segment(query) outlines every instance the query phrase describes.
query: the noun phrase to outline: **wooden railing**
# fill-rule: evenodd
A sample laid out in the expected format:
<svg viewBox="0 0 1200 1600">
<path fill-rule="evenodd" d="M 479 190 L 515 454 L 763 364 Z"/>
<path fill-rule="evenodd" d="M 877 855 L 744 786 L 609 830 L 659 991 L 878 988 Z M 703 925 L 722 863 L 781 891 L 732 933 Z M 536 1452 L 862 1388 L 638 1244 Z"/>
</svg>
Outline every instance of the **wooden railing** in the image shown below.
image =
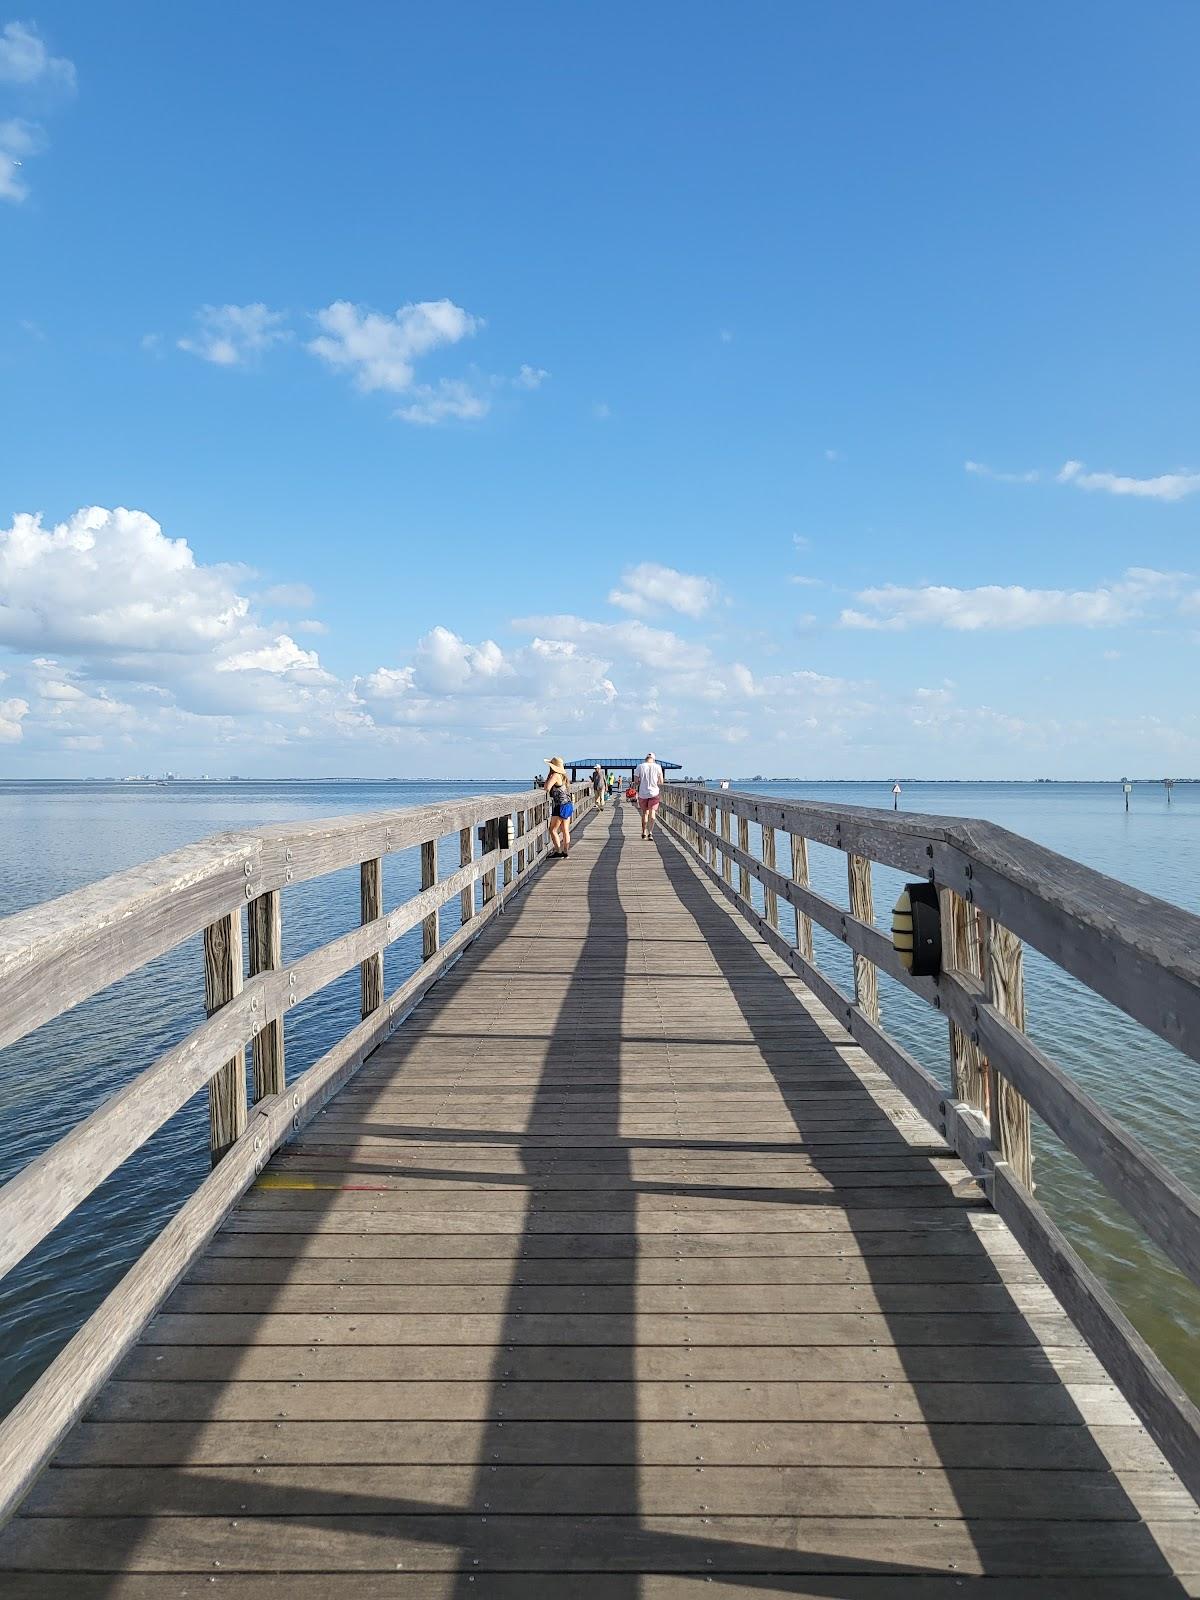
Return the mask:
<svg viewBox="0 0 1200 1600">
<path fill-rule="evenodd" d="M 0 1188 L 0 1277 L 17 1264 L 199 1091 L 208 1086 L 213 1170 L 0 1426 L 0 1521 L 14 1509 L 49 1456 L 281 1142 L 305 1124 L 338 1090 L 545 858 L 548 802 L 538 790 L 221 835 L 0 921 L 0 1049 L 202 932 L 207 1019 Z M 360 873 L 361 925 L 286 966 L 282 957 L 282 900 L 289 886 L 357 865 Z M 286 1012 L 357 966 L 360 972 L 361 1021 L 289 1085 L 284 1081 Z M 419 845 L 421 891 L 389 912 L 383 905 L 383 858 Z M 384 992 L 383 952 L 418 924 L 422 930 L 422 964 L 389 995 Z M 460 870 L 438 880 L 438 840 L 458 833 Z M 461 927 L 442 940 L 438 909 L 458 897 Z M 577 822 L 593 806 L 590 784 L 573 786 Z M 249 936 L 249 979 L 243 981 L 243 907 Z M 247 1097 L 246 1048 L 253 1060 L 252 1104 Z M 510 844 L 501 840 L 502 820 L 515 818 Z M 476 828 L 483 829 L 483 853 L 474 853 Z"/>
<path fill-rule="evenodd" d="M 663 816 L 674 838 L 771 948 L 815 992 L 870 1058 L 957 1151 L 1192 1493 L 1200 1499 L 1200 1413 L 1032 1195 L 1031 1113 L 1042 1119 L 1192 1283 L 1200 1286 L 1200 1199 L 1037 1046 L 1025 1033 L 1022 952 L 1024 942 L 1194 1060 L 1200 1060 L 1200 919 L 995 826 L 975 820 L 918 816 L 671 784 L 664 794 Z M 912 977 L 873 918 L 871 863 L 886 864 L 937 886 L 940 908 L 943 968 L 937 977 Z M 949 1024 L 950 1093 L 882 1026 L 877 973 L 882 972 L 941 1012 Z M 839 849 L 846 856 L 848 910 L 813 890 L 809 880 L 808 841 Z M 813 924 L 842 941 L 853 955 L 854 995 L 845 994 L 814 961 Z M 777 870 L 777 831 L 789 834 L 791 874 Z M 780 925 L 780 901 L 794 910 L 792 937 Z M 750 824 L 761 828 L 761 856 L 750 850 Z M 751 901 L 751 878 L 762 886 L 762 914 Z"/>
</svg>

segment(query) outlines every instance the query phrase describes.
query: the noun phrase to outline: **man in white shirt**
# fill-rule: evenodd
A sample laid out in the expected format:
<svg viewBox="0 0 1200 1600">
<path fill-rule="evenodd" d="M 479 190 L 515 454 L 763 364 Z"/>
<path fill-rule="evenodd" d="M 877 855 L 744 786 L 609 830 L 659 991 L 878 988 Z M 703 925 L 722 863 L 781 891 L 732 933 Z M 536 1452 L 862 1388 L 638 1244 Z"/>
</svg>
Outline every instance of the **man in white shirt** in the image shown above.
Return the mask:
<svg viewBox="0 0 1200 1600">
<path fill-rule="evenodd" d="M 633 775 L 637 787 L 638 805 L 641 816 L 642 839 L 651 839 L 664 779 L 663 771 L 651 751 L 636 768 Z"/>
</svg>

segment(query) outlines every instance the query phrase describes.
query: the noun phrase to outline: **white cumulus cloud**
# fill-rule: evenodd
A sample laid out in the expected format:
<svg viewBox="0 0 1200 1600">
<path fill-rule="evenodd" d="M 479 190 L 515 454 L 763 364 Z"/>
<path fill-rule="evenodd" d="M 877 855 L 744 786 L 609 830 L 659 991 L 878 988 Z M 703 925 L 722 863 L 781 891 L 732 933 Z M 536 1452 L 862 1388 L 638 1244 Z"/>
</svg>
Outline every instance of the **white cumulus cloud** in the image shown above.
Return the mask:
<svg viewBox="0 0 1200 1600">
<path fill-rule="evenodd" d="M 1176 501 L 1200 491 L 1200 472 L 1180 471 L 1147 478 L 1138 478 L 1105 472 L 1088 471 L 1081 462 L 1072 460 L 1065 463 L 1057 475 L 1058 483 L 1068 483 L 1085 490 L 1106 492 L 1115 495 L 1157 499 L 1164 501 Z"/>
<path fill-rule="evenodd" d="M 381 389 L 402 394 L 414 383 L 414 361 L 440 346 L 456 343 L 480 329 L 482 321 L 447 299 L 406 304 L 390 316 L 346 301 L 337 301 L 314 314 L 321 332 L 307 347 L 312 353 L 335 368 L 349 372 L 358 388 L 367 392 Z"/>
<path fill-rule="evenodd" d="M 251 362 L 272 346 L 289 338 L 284 313 L 273 311 L 260 302 L 244 305 L 205 305 L 196 312 L 197 331 L 194 337 L 181 338 L 177 342 L 179 348 L 214 364 L 225 366 L 243 365 Z"/>
<path fill-rule="evenodd" d="M 650 562 L 644 562 L 625 570 L 622 575 L 621 586 L 609 592 L 609 602 L 636 615 L 652 615 L 666 608 L 693 618 L 700 618 L 715 603 L 719 593 L 717 585 L 711 580 L 702 576 L 683 573 L 669 567 Z"/>
<path fill-rule="evenodd" d="M 22 736 L 22 720 L 29 712 L 29 703 L 25 700 L 16 696 L 0 700 L 0 742 L 18 742 Z"/>
</svg>

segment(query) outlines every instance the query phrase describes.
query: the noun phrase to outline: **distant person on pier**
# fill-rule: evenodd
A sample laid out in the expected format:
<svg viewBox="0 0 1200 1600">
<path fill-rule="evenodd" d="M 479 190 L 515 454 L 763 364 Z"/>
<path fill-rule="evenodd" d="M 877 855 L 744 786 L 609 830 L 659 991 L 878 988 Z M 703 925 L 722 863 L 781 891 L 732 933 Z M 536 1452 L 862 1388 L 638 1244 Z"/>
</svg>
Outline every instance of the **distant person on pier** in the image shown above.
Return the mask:
<svg viewBox="0 0 1200 1600">
<path fill-rule="evenodd" d="M 542 785 L 550 801 L 549 830 L 552 854 L 565 857 L 569 854 L 570 842 L 570 820 L 573 814 L 573 804 L 562 758 L 555 756 L 548 759 L 549 772 Z"/>
<path fill-rule="evenodd" d="M 608 775 L 608 790 L 609 794 L 613 799 L 615 805 L 619 793 L 620 785 L 620 775 L 614 771 Z"/>
<path fill-rule="evenodd" d="M 665 781 L 663 771 L 651 751 L 637 767 L 633 775 L 633 782 L 637 787 L 637 803 L 641 815 L 642 839 L 652 838 L 654 824 L 661 797 L 661 790 Z"/>
<path fill-rule="evenodd" d="M 598 810 L 604 810 L 607 787 L 606 776 L 600 765 L 596 763 L 591 774 L 591 779 L 593 794 Z"/>
</svg>

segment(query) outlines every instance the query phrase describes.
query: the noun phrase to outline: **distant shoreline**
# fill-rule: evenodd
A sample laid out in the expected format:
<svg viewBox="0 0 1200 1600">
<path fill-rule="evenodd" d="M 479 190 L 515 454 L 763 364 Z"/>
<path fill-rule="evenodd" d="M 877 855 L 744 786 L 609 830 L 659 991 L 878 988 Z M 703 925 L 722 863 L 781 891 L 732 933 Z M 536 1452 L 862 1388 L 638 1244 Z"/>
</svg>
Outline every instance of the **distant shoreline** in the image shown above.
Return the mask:
<svg viewBox="0 0 1200 1600">
<path fill-rule="evenodd" d="M 459 778 L 430 775 L 410 777 L 383 777 L 318 775 L 309 777 L 226 777 L 116 778 L 22 777 L 0 778 L 0 787 L 54 785 L 119 788 L 273 786 L 296 784 L 364 785 L 407 784 L 451 784 L 478 788 L 493 784 L 521 784 L 521 777 L 501 776 Z M 1031 778 L 950 778 L 890 776 L 879 778 L 816 778 L 791 776 L 777 777 L 731 778 L 731 786 L 774 784 L 877 787 L 934 785 L 941 786 L 1049 786 L 1120 785 L 1124 780 L 1136 786 L 1163 787 L 1164 779 L 1153 777 L 1096 777 L 1083 779 Z M 1178 788 L 1200 783 L 1200 777 L 1179 777 L 1170 781 Z M 703 781 L 711 784 L 722 780 L 710 778 Z M 676 782 L 699 781 L 679 778 Z"/>
</svg>

